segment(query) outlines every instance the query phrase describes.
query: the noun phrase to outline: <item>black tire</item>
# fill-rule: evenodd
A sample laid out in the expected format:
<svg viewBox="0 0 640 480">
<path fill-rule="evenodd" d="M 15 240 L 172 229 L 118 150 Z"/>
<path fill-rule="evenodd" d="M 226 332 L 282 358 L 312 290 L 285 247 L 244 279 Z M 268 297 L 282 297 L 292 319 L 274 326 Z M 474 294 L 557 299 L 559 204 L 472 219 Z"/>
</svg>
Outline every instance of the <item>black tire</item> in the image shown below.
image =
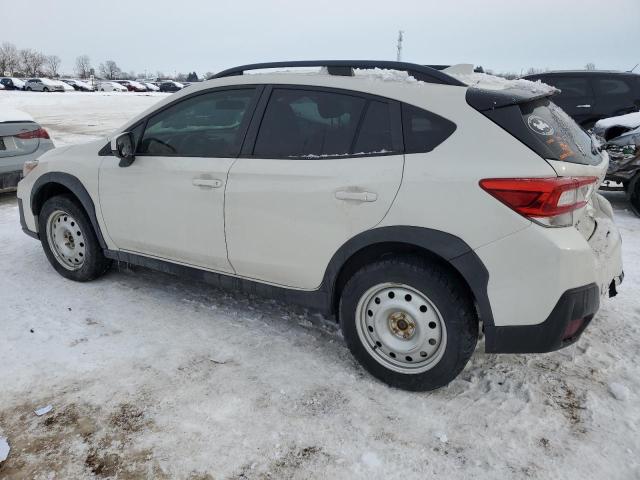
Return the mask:
<svg viewBox="0 0 640 480">
<path fill-rule="evenodd" d="M 45 202 L 38 217 L 41 242 L 46 255 L 53 268 L 62 276 L 71 280 L 82 282 L 93 280 L 105 274 L 113 262 L 104 256 L 103 252 L 91 223 L 84 209 L 70 196 L 61 195 L 52 197 Z M 81 268 L 74 270 L 67 269 L 56 257 L 49 242 L 47 231 L 47 223 L 51 215 L 57 211 L 61 211 L 69 214 L 76 222 L 83 236 L 84 260 Z"/>
<path fill-rule="evenodd" d="M 438 265 L 413 256 L 399 256 L 375 262 L 360 269 L 348 281 L 341 294 L 339 314 L 341 328 L 347 345 L 354 356 L 365 369 L 375 377 L 391 386 L 412 391 L 426 391 L 436 389 L 448 384 L 461 372 L 474 352 L 478 337 L 478 320 L 474 305 L 465 287 L 457 277 Z M 367 350 L 358 334 L 356 312 L 361 297 L 374 286 L 388 282 L 407 285 L 424 294 L 438 310 L 446 329 L 446 341 L 440 359 L 428 370 L 421 373 L 402 373 L 389 369 L 381 363 Z"/>
<path fill-rule="evenodd" d="M 43 92 L 49 92 L 49 89 L 46 87 L 44 87 L 43 90 Z"/>
<path fill-rule="evenodd" d="M 638 216 L 640 216 L 640 172 L 638 172 L 629 183 L 626 191 L 628 200 L 630 203 L 634 212 Z"/>
</svg>

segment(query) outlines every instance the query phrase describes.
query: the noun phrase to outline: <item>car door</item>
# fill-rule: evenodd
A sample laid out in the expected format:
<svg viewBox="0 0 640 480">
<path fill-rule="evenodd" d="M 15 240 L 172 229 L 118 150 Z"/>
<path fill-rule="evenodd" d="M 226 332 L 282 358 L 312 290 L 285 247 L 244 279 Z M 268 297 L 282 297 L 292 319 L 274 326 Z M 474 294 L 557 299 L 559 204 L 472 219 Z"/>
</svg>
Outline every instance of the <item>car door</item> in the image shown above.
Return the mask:
<svg viewBox="0 0 640 480">
<path fill-rule="evenodd" d="M 404 160 L 402 152 L 400 109 L 396 102 L 342 90 L 323 89 L 316 87 L 276 86 L 264 93 L 242 153 L 230 170 L 225 199 L 226 235 L 230 262 L 239 275 L 275 284 L 304 289 L 315 289 L 320 285 L 327 265 L 338 248 L 355 235 L 376 226 L 384 217 L 391 205 L 400 185 Z"/>
<path fill-rule="evenodd" d="M 257 93 L 257 88 L 237 88 L 233 89 L 218 89 L 196 93 L 172 103 L 151 115 L 131 131 L 137 146 L 135 161 L 126 168 L 120 167 L 117 157 L 105 156 L 100 168 L 99 189 L 100 206 L 108 234 L 119 249 L 223 272 L 232 272 L 227 256 L 224 232 L 224 192 L 229 168 L 238 154 L 254 107 Z"/>
<path fill-rule="evenodd" d="M 589 81 L 583 76 L 568 75 L 564 76 L 554 75 L 550 75 L 546 77 L 541 77 L 543 82 L 548 83 L 561 90 L 561 92 L 553 97 L 553 101 L 558 105 L 571 117 L 578 123 L 582 125 L 592 122 L 594 112 L 595 98 Z"/>
</svg>

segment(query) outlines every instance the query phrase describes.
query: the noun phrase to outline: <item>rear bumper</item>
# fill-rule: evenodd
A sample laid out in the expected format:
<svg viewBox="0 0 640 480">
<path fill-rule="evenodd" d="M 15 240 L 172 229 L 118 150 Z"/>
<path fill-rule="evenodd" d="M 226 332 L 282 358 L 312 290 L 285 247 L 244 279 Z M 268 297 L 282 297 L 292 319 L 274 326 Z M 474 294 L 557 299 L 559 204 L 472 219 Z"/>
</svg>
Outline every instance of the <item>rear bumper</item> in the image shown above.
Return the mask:
<svg viewBox="0 0 640 480">
<path fill-rule="evenodd" d="M 485 351 L 491 353 L 541 353 L 553 351 L 567 346 L 576 342 L 599 309 L 600 287 L 594 283 L 585 286 L 567 290 L 560 298 L 548 318 L 543 323 L 532 325 L 504 326 L 485 325 L 486 340 Z M 577 330 L 571 331 L 572 321 L 580 320 Z"/>
</svg>

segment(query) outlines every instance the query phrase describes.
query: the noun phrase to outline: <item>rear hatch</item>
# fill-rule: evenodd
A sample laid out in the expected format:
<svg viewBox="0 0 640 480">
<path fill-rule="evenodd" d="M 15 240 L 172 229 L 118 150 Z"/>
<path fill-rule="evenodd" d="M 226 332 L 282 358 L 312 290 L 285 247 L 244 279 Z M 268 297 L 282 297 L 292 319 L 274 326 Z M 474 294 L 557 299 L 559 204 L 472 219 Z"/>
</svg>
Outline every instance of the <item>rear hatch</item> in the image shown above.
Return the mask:
<svg viewBox="0 0 640 480">
<path fill-rule="evenodd" d="M 10 122 L 0 122 L 0 158 L 12 157 L 31 154 L 39 148 L 41 138 L 49 138 L 44 136 L 46 133 L 37 123 L 30 121 L 20 121 Z"/>
<path fill-rule="evenodd" d="M 557 90 L 541 88 L 542 84 L 521 80 L 514 82 L 514 87 L 495 90 L 470 87 L 467 92 L 467 103 L 504 129 L 540 156 L 541 160 L 549 163 L 559 177 L 575 178 L 583 184 L 577 193 L 584 206 L 572 212 L 572 222 L 588 239 L 595 229 L 595 222 L 584 218 L 593 206 L 592 198 L 607 172 L 608 158 L 607 153 L 602 153 L 596 140 L 586 132 L 558 106 L 552 102 L 552 96 Z"/>
</svg>

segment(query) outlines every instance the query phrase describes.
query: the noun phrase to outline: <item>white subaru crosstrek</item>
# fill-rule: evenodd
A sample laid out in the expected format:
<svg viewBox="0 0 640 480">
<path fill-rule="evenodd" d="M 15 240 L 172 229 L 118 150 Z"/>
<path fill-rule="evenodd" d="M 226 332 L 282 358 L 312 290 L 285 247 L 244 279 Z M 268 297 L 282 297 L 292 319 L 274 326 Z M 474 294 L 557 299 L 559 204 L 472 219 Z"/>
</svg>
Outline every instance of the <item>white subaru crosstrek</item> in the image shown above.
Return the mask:
<svg viewBox="0 0 640 480">
<path fill-rule="evenodd" d="M 602 296 L 613 295 L 622 278 L 621 241 L 609 204 L 596 190 L 609 165 L 607 155 L 552 101 L 553 89 L 529 82 L 463 82 L 459 76 L 416 64 L 360 61 L 310 61 L 251 65 L 230 69 L 167 98 L 123 126 L 110 139 L 52 150 L 27 166 L 18 190 L 22 227 L 27 234 L 39 239 L 51 264 L 63 277 L 84 282 L 105 274 L 113 260 L 162 270 L 307 306 L 337 316 L 348 347 L 368 372 L 391 385 L 415 391 L 446 386 L 464 368 L 475 348 L 481 321 L 487 352 L 549 352 L 574 342 L 597 313 Z M 324 66 L 319 72 L 242 74 L 250 69 Z"/>
</svg>

